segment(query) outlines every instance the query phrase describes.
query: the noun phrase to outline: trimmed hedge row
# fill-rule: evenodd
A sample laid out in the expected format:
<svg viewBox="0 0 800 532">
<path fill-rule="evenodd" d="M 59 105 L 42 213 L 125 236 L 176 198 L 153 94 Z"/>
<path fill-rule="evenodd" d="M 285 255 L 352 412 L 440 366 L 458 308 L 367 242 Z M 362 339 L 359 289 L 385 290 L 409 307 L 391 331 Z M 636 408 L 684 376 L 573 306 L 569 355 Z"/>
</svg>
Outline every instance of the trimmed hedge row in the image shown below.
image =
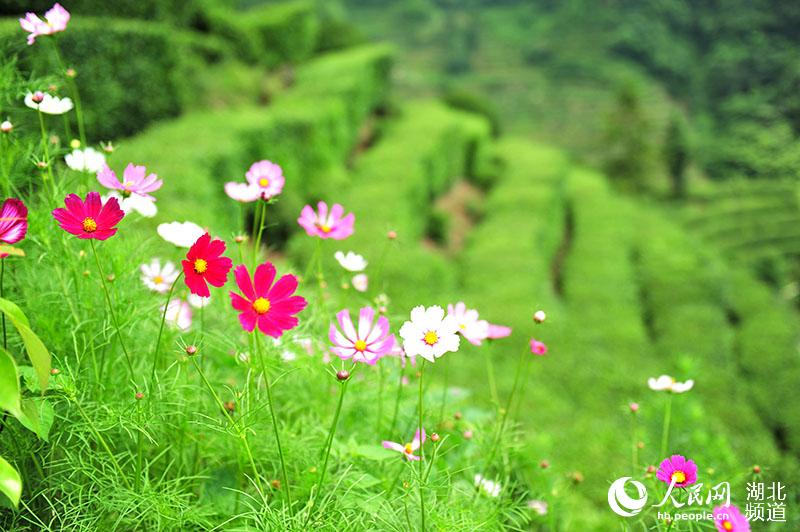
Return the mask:
<svg viewBox="0 0 800 532">
<path fill-rule="evenodd" d="M 196 72 L 202 72 L 206 65 L 220 61 L 230 55 L 227 46 L 221 41 L 156 23 L 105 18 L 76 17 L 70 24 L 69 30 L 58 36 L 60 49 L 66 65 L 77 69 L 76 83 L 80 89 L 87 132 L 92 140 L 105 140 L 131 135 L 155 120 L 177 115 L 194 106 L 199 79 Z M 50 40 L 44 37 L 31 47 L 25 45 L 25 35 L 16 20 L 4 20 L 0 25 L 0 42 L 19 52 L 20 66 L 26 74 L 51 75 L 58 71 Z"/>
<path fill-rule="evenodd" d="M 81 15 L 73 18 L 72 23 L 79 18 L 87 16 L 110 16 L 124 18 L 166 21 L 182 26 L 188 26 L 202 8 L 201 4 L 195 0 L 171 0 L 167 2 L 160 0 L 115 0 L 111 1 L 91 0 L 69 0 L 65 6 L 72 15 Z M 5 0 L 0 6 L 0 16 L 23 16 L 25 12 L 34 12 L 41 15 L 53 5 L 53 0 Z"/>
</svg>

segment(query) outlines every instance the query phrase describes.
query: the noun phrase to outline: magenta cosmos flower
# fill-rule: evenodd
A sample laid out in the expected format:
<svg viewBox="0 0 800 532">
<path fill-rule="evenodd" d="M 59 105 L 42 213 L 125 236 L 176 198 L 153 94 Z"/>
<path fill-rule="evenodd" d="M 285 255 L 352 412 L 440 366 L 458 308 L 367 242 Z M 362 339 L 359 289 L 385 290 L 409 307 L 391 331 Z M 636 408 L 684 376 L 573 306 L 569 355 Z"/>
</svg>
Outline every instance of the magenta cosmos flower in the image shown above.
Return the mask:
<svg viewBox="0 0 800 532">
<path fill-rule="evenodd" d="M 25 17 L 19 19 L 22 29 L 30 33 L 27 39 L 28 46 L 34 44 L 36 37 L 42 35 L 48 35 L 65 30 L 70 19 L 70 13 L 58 3 L 55 3 L 52 8 L 45 13 L 45 20 L 40 19 L 36 14 L 30 12 L 26 13 Z"/>
<path fill-rule="evenodd" d="M 85 202 L 75 194 L 68 195 L 64 201 L 67 208 L 58 208 L 52 211 L 52 215 L 58 222 L 62 229 L 82 239 L 90 239 L 105 240 L 116 234 L 117 230 L 116 226 L 125 216 L 116 198 L 110 198 L 103 205 L 99 192 L 92 191 L 87 194 Z"/>
<path fill-rule="evenodd" d="M 266 262 L 257 267 L 252 282 L 247 267 L 243 265 L 237 266 L 234 270 L 236 282 L 242 295 L 230 291 L 231 305 L 240 312 L 239 318 L 242 328 L 251 333 L 257 326 L 263 334 L 276 338 L 280 337 L 284 332 L 298 326 L 298 319 L 294 316 L 307 307 L 307 301 L 301 296 L 293 295 L 299 283 L 294 275 L 286 274 L 273 284 L 276 274 L 276 269 L 272 263 Z"/>
<path fill-rule="evenodd" d="M 228 274 L 232 266 L 232 259 L 222 256 L 226 248 L 225 242 L 217 239 L 212 240 L 209 233 L 203 233 L 191 247 L 182 263 L 185 276 L 185 282 L 191 293 L 203 297 L 210 297 L 210 292 L 206 283 L 216 287 L 222 287 L 227 281 Z"/>
<path fill-rule="evenodd" d="M 713 509 L 713 516 L 715 525 L 718 531 L 723 532 L 750 532 L 751 528 L 745 515 L 742 514 L 738 507 L 731 505 L 725 505 L 723 506 L 718 506 Z"/>
<path fill-rule="evenodd" d="M 354 214 L 350 213 L 343 217 L 344 209 L 342 205 L 334 203 L 329 212 L 328 205 L 321 200 L 318 204 L 318 209 L 316 212 L 310 205 L 306 205 L 302 210 L 298 222 L 306 231 L 311 236 L 317 236 L 324 239 L 331 238 L 342 241 L 354 233 Z"/>
<path fill-rule="evenodd" d="M 426 434 L 423 428 L 421 431 L 417 430 L 411 443 L 402 444 L 395 442 L 385 440 L 381 443 L 384 448 L 402 453 L 406 459 L 418 461 L 422 458 L 413 454 L 413 452 L 419 449 L 426 439 Z"/>
<path fill-rule="evenodd" d="M 369 307 L 360 308 L 358 324 L 356 329 L 351 319 L 349 310 L 342 310 L 336 314 L 339 325 L 339 329 L 331 322 L 329 330 L 329 338 L 332 344 L 331 351 L 343 360 L 351 359 L 356 362 L 364 362 L 373 366 L 381 356 L 389 354 L 394 348 L 396 341 L 394 335 L 389 333 L 389 322 L 385 316 L 380 316 L 375 323 L 375 310 Z"/>
<path fill-rule="evenodd" d="M 163 184 L 163 181 L 158 179 L 157 175 L 153 173 L 147 175 L 145 166 L 136 166 L 131 163 L 125 168 L 123 175 L 123 180 L 120 181 L 113 170 L 105 164 L 97 174 L 97 178 L 100 183 L 108 189 L 119 190 L 124 198 L 133 194 L 137 194 L 152 200 L 156 199 L 148 193 L 159 190 Z"/>
<path fill-rule="evenodd" d="M 0 211 L 0 242 L 11 245 L 16 243 L 25 238 L 27 232 L 28 226 L 27 216 L 28 212 L 26 207 L 22 201 L 16 198 L 10 198 L 5 200 Z M 0 258 L 5 258 L 9 254 L 0 252 Z"/>
<path fill-rule="evenodd" d="M 674 455 L 669 458 L 662 461 L 657 472 L 657 478 L 666 484 L 670 484 L 674 481 L 676 487 L 682 488 L 697 482 L 697 465 L 691 460 L 686 460 L 684 456 L 680 455 Z"/>
<path fill-rule="evenodd" d="M 531 353 L 535 355 L 542 356 L 546 354 L 548 350 L 547 346 L 542 342 L 532 338 L 530 341 L 530 347 Z"/>
</svg>

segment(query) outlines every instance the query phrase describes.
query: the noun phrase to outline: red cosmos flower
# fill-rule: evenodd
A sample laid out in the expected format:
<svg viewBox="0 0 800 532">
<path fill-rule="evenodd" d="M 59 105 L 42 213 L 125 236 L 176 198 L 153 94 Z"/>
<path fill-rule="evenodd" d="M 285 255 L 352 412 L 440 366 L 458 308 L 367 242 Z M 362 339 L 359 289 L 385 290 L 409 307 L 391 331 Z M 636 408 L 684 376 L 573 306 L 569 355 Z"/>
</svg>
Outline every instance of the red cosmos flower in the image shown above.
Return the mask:
<svg viewBox="0 0 800 532">
<path fill-rule="evenodd" d="M 0 242 L 7 244 L 14 244 L 23 239 L 26 235 L 28 227 L 27 216 L 28 212 L 26 207 L 21 200 L 14 198 L 10 198 L 5 200 L 0 211 Z M 0 252 L 0 258 L 5 258 L 9 254 Z"/>
<path fill-rule="evenodd" d="M 187 253 L 186 258 L 182 263 L 185 276 L 185 282 L 191 293 L 203 297 L 210 297 L 210 293 L 206 282 L 216 287 L 221 287 L 226 283 L 228 274 L 232 266 L 232 259 L 221 256 L 226 248 L 225 242 L 221 240 L 212 240 L 209 234 L 205 233 L 196 240 Z"/>
<path fill-rule="evenodd" d="M 297 277 L 290 274 L 283 275 L 273 286 L 276 270 L 272 263 L 266 262 L 257 266 L 253 285 L 247 266 L 239 265 L 233 270 L 237 284 L 244 297 L 234 292 L 230 292 L 232 307 L 240 312 L 239 318 L 243 329 L 251 333 L 257 324 L 262 333 L 278 339 L 285 331 L 297 327 L 298 321 L 294 315 L 306 308 L 307 302 L 302 296 L 292 295 L 298 287 Z"/>
<path fill-rule="evenodd" d="M 117 233 L 116 225 L 121 221 L 125 215 L 121 209 L 116 198 L 111 198 L 103 205 L 99 192 L 92 191 L 87 194 L 85 202 L 78 196 L 74 194 L 68 195 L 64 201 L 67 208 L 58 208 L 52 211 L 52 215 L 58 222 L 62 229 L 82 239 L 90 239 L 105 240 Z"/>
</svg>

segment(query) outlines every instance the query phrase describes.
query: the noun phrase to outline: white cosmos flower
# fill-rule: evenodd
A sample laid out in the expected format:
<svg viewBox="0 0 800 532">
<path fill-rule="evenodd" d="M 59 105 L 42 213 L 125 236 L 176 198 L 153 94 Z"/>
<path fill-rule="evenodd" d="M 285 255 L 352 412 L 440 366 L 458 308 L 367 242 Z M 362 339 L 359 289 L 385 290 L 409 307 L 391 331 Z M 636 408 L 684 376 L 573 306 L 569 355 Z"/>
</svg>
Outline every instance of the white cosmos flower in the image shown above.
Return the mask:
<svg viewBox="0 0 800 532">
<path fill-rule="evenodd" d="M 662 375 L 657 378 L 648 378 L 648 386 L 655 391 L 667 391 L 673 393 L 683 393 L 692 389 L 694 381 L 690 379 L 684 382 L 678 382 L 670 376 L 666 375 Z"/>
<path fill-rule="evenodd" d="M 334 255 L 336 259 L 343 268 L 351 272 L 361 272 L 367 267 L 368 263 L 364 258 L 364 257 L 351 251 L 347 252 L 346 254 L 341 251 L 336 251 Z"/>
<path fill-rule="evenodd" d="M 210 304 L 210 297 L 205 297 L 199 296 L 195 294 L 190 294 L 187 298 L 188 303 L 195 308 L 204 308 Z"/>
<path fill-rule="evenodd" d="M 166 241 L 180 247 L 190 248 L 197 240 L 201 236 L 205 233 L 204 229 L 195 223 L 186 221 L 182 223 L 180 222 L 162 223 L 157 228 L 158 234 Z"/>
<path fill-rule="evenodd" d="M 458 323 L 450 316 L 446 316 L 443 308 L 439 306 L 433 306 L 426 309 L 424 306 L 418 306 L 411 310 L 410 316 L 411 320 L 404 323 L 399 333 L 403 340 L 403 346 L 407 356 L 414 357 L 418 355 L 431 362 L 448 352 L 454 352 L 458 350 L 460 341 L 458 334 Z"/>
<path fill-rule="evenodd" d="M 151 218 L 157 214 L 157 208 L 154 200 L 142 195 L 136 193 L 132 193 L 126 197 L 116 191 L 112 191 L 102 197 L 104 202 L 113 197 L 117 199 L 122 210 L 127 214 L 134 211 L 144 217 Z"/>
<path fill-rule="evenodd" d="M 83 150 L 79 149 L 74 150 L 65 156 L 65 161 L 69 168 L 73 170 L 84 172 L 96 173 L 104 167 L 106 160 L 104 154 L 90 147 L 88 147 Z"/>
<path fill-rule="evenodd" d="M 188 330 L 191 326 L 192 322 L 192 311 L 190 306 L 187 302 L 180 299 L 175 298 L 170 301 L 166 311 L 166 322 L 182 331 Z M 165 311 L 163 304 L 160 308 L 161 312 Z"/>
<path fill-rule="evenodd" d="M 25 105 L 32 109 L 41 111 L 42 113 L 56 115 L 63 114 L 73 109 L 73 103 L 71 99 L 67 97 L 63 98 L 59 98 L 47 93 L 41 93 L 41 101 L 37 103 L 34 99 L 34 93 L 28 93 L 26 95 L 24 101 Z"/>
<path fill-rule="evenodd" d="M 260 188 L 249 183 L 229 182 L 224 185 L 224 190 L 229 197 L 237 201 L 245 203 L 255 201 L 261 198 L 261 193 Z"/>
<path fill-rule="evenodd" d="M 532 499 L 532 500 L 527 501 L 527 508 L 531 509 L 541 516 L 546 515 L 548 511 L 548 506 L 545 501 Z"/>
<path fill-rule="evenodd" d="M 170 287 L 177 277 L 179 273 L 174 264 L 168 261 L 162 266 L 159 258 L 153 258 L 149 264 L 145 264 L 140 267 L 142 274 L 141 280 L 147 287 L 159 293 L 167 293 Z"/>
<path fill-rule="evenodd" d="M 448 316 L 453 317 L 458 326 L 458 331 L 471 343 L 475 345 L 481 345 L 482 341 L 489 337 L 489 323 L 485 320 L 479 319 L 479 314 L 477 310 L 467 308 L 465 303 L 459 301 L 456 305 L 448 304 Z"/>
<path fill-rule="evenodd" d="M 488 496 L 496 498 L 500 495 L 501 489 L 501 484 L 498 482 L 489 480 L 484 478 L 480 475 L 476 474 L 474 478 L 474 482 L 475 486 L 479 488 L 482 492 Z"/>
<path fill-rule="evenodd" d="M 355 289 L 360 292 L 366 292 L 368 288 L 368 276 L 362 273 L 354 276 L 352 280 L 352 284 Z"/>
</svg>

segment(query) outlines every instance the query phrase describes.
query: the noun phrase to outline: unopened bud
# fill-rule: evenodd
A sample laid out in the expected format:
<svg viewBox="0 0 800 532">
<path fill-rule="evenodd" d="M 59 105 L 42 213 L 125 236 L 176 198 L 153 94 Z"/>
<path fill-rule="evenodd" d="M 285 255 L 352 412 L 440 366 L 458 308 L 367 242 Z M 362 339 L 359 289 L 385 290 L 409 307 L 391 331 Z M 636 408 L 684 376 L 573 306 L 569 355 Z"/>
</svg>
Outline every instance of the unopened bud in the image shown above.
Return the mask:
<svg viewBox="0 0 800 532">
<path fill-rule="evenodd" d="M 57 368 L 53 368 L 50 370 L 50 374 L 55 376 L 61 373 L 59 369 Z"/>
<path fill-rule="evenodd" d="M 544 311 L 540 310 L 539 310 L 534 313 L 534 314 L 533 318 L 536 323 L 543 323 L 546 319 L 546 315 Z"/>
<path fill-rule="evenodd" d="M 395 240 L 397 238 L 397 234 L 396 231 L 392 230 L 387 233 L 387 238 L 391 240 Z"/>
<path fill-rule="evenodd" d="M 1 123 L 0 124 L 0 131 L 2 131 L 2 133 L 10 133 L 13 129 L 13 124 L 8 120 L 6 120 Z"/>
<path fill-rule="evenodd" d="M 754 465 L 752 469 L 754 474 L 759 474 L 762 472 L 762 468 L 758 465 Z"/>
<path fill-rule="evenodd" d="M 84 270 L 82 273 L 84 277 L 89 277 L 90 275 L 90 271 L 88 270 Z"/>
<path fill-rule="evenodd" d="M 232 401 L 226 401 L 223 405 L 225 409 L 229 414 L 233 414 L 235 410 L 235 402 L 231 400 Z"/>
<path fill-rule="evenodd" d="M 469 430 L 465 430 L 463 433 L 463 437 L 468 440 L 474 439 L 473 438 L 474 436 L 473 431 Z"/>
<path fill-rule="evenodd" d="M 435 433 L 432 433 L 430 437 L 432 442 L 437 442 L 441 439 L 440 438 L 439 434 L 434 432 Z"/>
<path fill-rule="evenodd" d="M 44 98 L 44 93 L 40 91 L 35 91 L 37 92 L 34 92 L 31 98 L 32 101 L 37 104 L 42 102 Z"/>
<path fill-rule="evenodd" d="M 66 76 L 70 78 L 75 78 L 77 75 L 77 73 L 75 69 L 73 68 L 68 68 L 66 71 Z"/>
<path fill-rule="evenodd" d="M 56 145 L 60 142 L 60 138 L 56 135 L 51 135 L 49 138 L 49 140 L 50 144 L 55 145 Z"/>
<path fill-rule="evenodd" d="M 272 488 L 276 490 L 280 489 L 281 486 L 281 482 L 277 479 L 273 479 L 270 483 Z"/>
<path fill-rule="evenodd" d="M 81 147 L 81 143 L 80 140 L 76 139 L 72 139 L 70 142 L 70 147 L 73 149 L 77 149 Z"/>
<path fill-rule="evenodd" d="M 454 417 L 455 420 L 460 420 L 463 418 L 463 414 L 459 411 L 460 412 L 455 412 Z"/>
<path fill-rule="evenodd" d="M 50 84 L 48 87 L 48 91 L 51 92 L 56 92 L 58 89 L 57 85 L 53 84 Z"/>
<path fill-rule="evenodd" d="M 654 465 L 649 465 L 646 470 L 646 472 L 651 474 L 657 471 Z"/>
<path fill-rule="evenodd" d="M 37 167 L 41 169 L 45 169 L 48 167 L 48 163 L 44 161 L 37 161 L 36 164 Z"/>
<path fill-rule="evenodd" d="M 136 392 L 135 394 L 135 398 L 137 401 L 141 400 L 145 397 L 144 393 L 140 392 Z"/>
<path fill-rule="evenodd" d="M 634 413 L 638 412 L 639 408 L 639 404 L 635 402 L 633 402 L 629 404 L 630 411 Z"/>
<path fill-rule="evenodd" d="M 241 243 L 245 242 L 246 238 L 245 236 L 241 235 L 236 235 L 234 239 L 236 243 Z"/>
<path fill-rule="evenodd" d="M 185 348 L 185 352 L 189 355 L 194 355 L 196 354 L 198 350 L 196 346 L 194 345 L 187 345 Z"/>
<path fill-rule="evenodd" d="M 573 473 L 572 473 L 571 477 L 572 481 L 576 483 L 580 483 L 584 481 L 584 477 L 581 472 L 577 471 Z"/>
<path fill-rule="evenodd" d="M 108 274 L 106 278 L 108 282 L 114 282 L 115 280 L 115 275 L 113 274 Z"/>
<path fill-rule="evenodd" d="M 113 142 L 103 143 L 101 141 L 101 148 L 107 153 L 112 153 L 115 149 L 112 143 Z"/>
<path fill-rule="evenodd" d="M 542 469 L 546 469 L 550 467 L 550 464 L 548 460 L 542 460 L 539 465 L 540 468 Z"/>
<path fill-rule="evenodd" d="M 349 379 L 350 375 L 349 371 L 343 370 L 339 370 L 341 371 L 337 372 L 336 377 L 338 380 L 343 382 Z"/>
</svg>

